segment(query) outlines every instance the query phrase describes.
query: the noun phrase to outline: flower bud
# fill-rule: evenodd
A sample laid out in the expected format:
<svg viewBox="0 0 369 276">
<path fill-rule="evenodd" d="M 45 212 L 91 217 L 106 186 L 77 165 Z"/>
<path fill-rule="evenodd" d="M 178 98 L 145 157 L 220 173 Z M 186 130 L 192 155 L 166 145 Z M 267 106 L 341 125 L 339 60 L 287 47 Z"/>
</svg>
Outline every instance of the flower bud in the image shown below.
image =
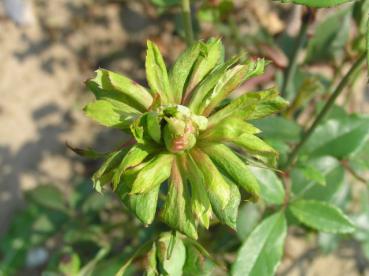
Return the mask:
<svg viewBox="0 0 369 276">
<path fill-rule="evenodd" d="M 200 130 L 206 128 L 207 124 L 207 120 L 205 117 L 193 115 L 189 109 L 183 106 L 175 106 L 175 112 L 173 112 L 173 107 L 169 107 L 171 112 L 169 116 L 167 110 L 163 109 L 163 113 L 167 115 L 163 118 L 166 122 L 163 131 L 163 136 L 165 145 L 168 150 L 173 153 L 179 153 L 192 148 L 196 143 L 196 139 Z"/>
</svg>

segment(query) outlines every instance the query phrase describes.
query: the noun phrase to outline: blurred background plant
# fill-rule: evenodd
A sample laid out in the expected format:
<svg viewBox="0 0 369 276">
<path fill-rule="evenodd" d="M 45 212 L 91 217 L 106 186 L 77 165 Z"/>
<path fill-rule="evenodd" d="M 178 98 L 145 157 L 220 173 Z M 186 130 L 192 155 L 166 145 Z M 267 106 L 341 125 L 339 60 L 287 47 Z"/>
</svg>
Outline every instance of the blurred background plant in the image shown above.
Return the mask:
<svg viewBox="0 0 369 276">
<path fill-rule="evenodd" d="M 4 223 L 1 240 L 0 275 L 114 275 L 142 244 L 155 238 L 159 232 L 170 230 L 158 222 L 146 229 L 127 212 L 117 198 L 108 192 L 97 194 L 88 180 L 79 180 L 82 175 L 87 179 L 100 163 L 74 157 L 64 146 L 64 141 L 96 147 L 101 150 L 110 150 L 126 138 L 118 132 L 103 130 L 82 118 L 80 109 L 89 99 L 81 84 L 96 68 L 101 67 L 124 73 L 144 84 L 143 64 L 146 40 L 151 39 L 158 44 L 167 61 L 171 64 L 185 47 L 183 26 L 179 1 L 173 0 L 130 1 L 120 0 L 49 1 L 35 0 L 33 4 L 36 20 L 33 26 L 26 28 L 15 25 L 1 16 L 0 55 L 2 59 L 0 92 L 5 99 L 0 105 L 0 136 L 1 218 Z M 308 9 L 302 6 L 271 1 L 206 0 L 191 2 L 195 38 L 222 37 L 228 57 L 246 50 L 250 57 L 264 57 L 272 62 L 265 75 L 251 79 L 238 89 L 234 95 L 270 87 L 277 83 L 282 93 L 292 104 L 282 115 L 255 122 L 265 140 L 280 152 L 280 167 L 286 175 L 256 167 L 252 168 L 262 188 L 261 200 L 256 204 L 244 203 L 238 212 L 237 233 L 219 224 L 199 232 L 200 242 L 210 254 L 202 260 L 205 269 L 196 275 L 225 275 L 237 258 L 237 253 L 255 228 L 268 215 L 290 200 L 300 199 L 320 201 L 340 208 L 349 216 L 356 229 L 353 233 L 340 235 L 323 231 L 325 226 L 311 222 L 304 226 L 297 220 L 298 210 L 287 209 L 288 232 L 282 229 L 280 235 L 287 234 L 283 260 L 278 270 L 277 275 L 297 275 L 301 271 L 309 275 L 365 275 L 369 270 L 369 131 L 367 75 L 363 65 L 366 49 L 369 0 L 362 0 L 327 9 Z M 345 84 L 337 99 L 292 159 L 291 154 L 323 108 L 337 91 L 344 79 Z M 127 275 L 140 275 L 147 262 L 146 254 L 139 254 L 127 271 Z M 263 247 L 260 252 L 272 253 L 273 248 Z M 346 79 L 347 73 L 353 64 L 357 65 Z M 15 78 L 29 80 L 20 83 Z"/>
</svg>

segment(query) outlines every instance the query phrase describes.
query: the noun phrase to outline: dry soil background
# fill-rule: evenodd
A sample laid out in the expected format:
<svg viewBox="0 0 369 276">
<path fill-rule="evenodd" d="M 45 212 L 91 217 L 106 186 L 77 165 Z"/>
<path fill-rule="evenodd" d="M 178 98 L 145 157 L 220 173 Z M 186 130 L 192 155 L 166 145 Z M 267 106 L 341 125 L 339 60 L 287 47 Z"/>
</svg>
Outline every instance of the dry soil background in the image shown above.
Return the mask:
<svg viewBox="0 0 369 276">
<path fill-rule="evenodd" d="M 65 146 L 66 141 L 79 146 L 93 146 L 99 149 L 112 148 L 121 138 L 119 133 L 105 130 L 91 122 L 83 116 L 81 109 L 90 96 L 83 88 L 83 81 L 92 76 L 94 70 L 100 66 L 120 71 L 140 82 L 144 82 L 144 60 L 145 40 L 149 38 L 155 40 L 163 50 L 166 58 L 170 61 L 185 47 L 180 38 L 174 35 L 173 16 L 165 15 L 160 17 L 152 7 L 143 1 L 98 1 L 94 4 L 87 0 L 35 0 L 33 4 L 37 20 L 33 25 L 25 27 L 18 26 L 8 19 L 0 7 L 0 223 L 0 234 L 4 232 L 14 211 L 22 206 L 22 191 L 29 189 L 40 183 L 53 183 L 67 191 L 74 181 L 84 175 L 89 175 L 92 164 L 88 164 L 73 155 Z M 357 275 L 358 258 L 355 257 L 355 247 L 328 257 L 319 257 L 308 242 L 290 236 L 287 246 L 287 256 L 280 270 L 281 275 L 327 275 L 331 276 L 348 275 Z M 261 24 L 271 25 L 275 28 L 281 28 L 279 19 L 274 15 Z"/>
</svg>

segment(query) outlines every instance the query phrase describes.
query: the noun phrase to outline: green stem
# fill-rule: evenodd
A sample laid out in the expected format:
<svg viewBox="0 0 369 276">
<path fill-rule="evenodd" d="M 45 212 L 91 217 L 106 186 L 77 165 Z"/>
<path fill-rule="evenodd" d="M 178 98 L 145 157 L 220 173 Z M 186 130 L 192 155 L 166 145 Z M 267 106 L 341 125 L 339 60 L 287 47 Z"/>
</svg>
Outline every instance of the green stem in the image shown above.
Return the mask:
<svg viewBox="0 0 369 276">
<path fill-rule="evenodd" d="M 321 123 L 325 116 L 330 110 L 337 98 L 342 92 L 348 83 L 350 83 L 352 77 L 356 75 L 359 71 L 363 65 L 366 59 L 366 54 L 363 54 L 353 65 L 341 81 L 333 93 L 330 97 L 325 105 L 316 118 L 313 123 L 308 130 L 304 134 L 302 139 L 293 150 L 290 155 L 285 165 L 285 168 L 288 169 L 293 163 L 298 154 L 302 147 L 308 140 L 319 124 Z"/>
<path fill-rule="evenodd" d="M 182 4 L 182 15 L 184 28 L 185 32 L 185 36 L 188 47 L 189 46 L 193 43 L 194 39 L 193 29 L 192 28 L 191 9 L 190 4 L 190 0 L 181 0 Z"/>
<path fill-rule="evenodd" d="M 286 93 L 288 88 L 289 88 L 295 74 L 297 66 L 298 57 L 301 49 L 302 49 L 305 42 L 307 31 L 310 21 L 309 10 L 306 15 L 304 15 L 302 22 L 297 39 L 296 38 L 296 43 L 294 48 L 287 68 L 285 72 L 284 80 L 282 85 L 281 94 L 282 96 L 286 97 Z"/>
</svg>

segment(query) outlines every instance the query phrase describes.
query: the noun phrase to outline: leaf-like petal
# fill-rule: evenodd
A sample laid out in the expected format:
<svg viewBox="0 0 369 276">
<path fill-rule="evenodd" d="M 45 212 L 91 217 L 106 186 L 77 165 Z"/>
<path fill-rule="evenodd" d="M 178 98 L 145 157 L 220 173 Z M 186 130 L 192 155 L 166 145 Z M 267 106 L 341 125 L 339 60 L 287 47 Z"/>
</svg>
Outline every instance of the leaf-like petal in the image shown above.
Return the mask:
<svg viewBox="0 0 369 276">
<path fill-rule="evenodd" d="M 191 74 L 191 78 L 188 80 L 188 84 L 185 91 L 184 96 L 184 103 L 188 97 L 192 93 L 194 89 L 204 78 L 222 59 L 224 55 L 224 51 L 223 46 L 220 39 L 212 39 L 205 43 L 200 43 L 201 46 L 200 51 L 200 55 L 193 67 Z"/>
<path fill-rule="evenodd" d="M 247 120 L 259 119 L 280 111 L 287 107 L 288 103 L 283 98 L 279 97 L 277 89 L 272 88 L 267 90 L 256 92 L 250 92 L 243 95 L 235 99 L 229 104 L 217 112 L 212 115 L 209 119 L 209 126 L 214 125 L 220 122 L 224 119 L 232 116 L 241 118 Z"/>
<path fill-rule="evenodd" d="M 212 206 L 216 205 L 220 207 L 220 209 L 225 209 L 231 199 L 231 193 L 230 186 L 227 182 L 223 177 L 217 168 L 211 160 L 207 154 L 198 149 L 191 150 L 191 155 L 195 161 L 197 166 L 202 173 L 204 178 L 207 192 Z"/>
<path fill-rule="evenodd" d="M 204 150 L 221 170 L 230 178 L 237 184 L 251 194 L 254 199 L 258 199 L 260 192 L 260 188 L 258 183 L 255 177 L 249 169 L 247 165 L 230 149 L 226 145 L 217 144 L 215 145 L 210 145 L 204 148 Z"/>
<path fill-rule="evenodd" d="M 127 105 L 123 110 L 122 105 L 118 110 L 111 102 L 104 100 L 97 100 L 86 105 L 84 109 L 85 114 L 90 118 L 104 126 L 118 128 L 123 129 L 127 129 L 131 123 L 135 120 L 140 113 L 136 110 Z"/>
<path fill-rule="evenodd" d="M 139 170 L 134 169 L 125 173 L 121 179 L 121 182 L 118 186 L 116 191 L 125 205 L 135 214 L 140 221 L 146 225 L 151 224 L 155 217 L 157 207 L 158 197 L 160 187 L 159 185 L 155 187 L 148 192 L 139 194 L 130 194 L 131 189 L 133 183 L 137 177 Z"/>
<path fill-rule="evenodd" d="M 150 41 L 147 41 L 147 47 L 146 64 L 145 62 L 147 80 L 151 89 L 152 95 L 159 94 L 163 104 L 168 103 L 174 103 L 174 98 L 172 93 L 171 95 L 171 89 L 167 69 L 162 56 L 157 45 Z"/>
<path fill-rule="evenodd" d="M 176 160 L 173 163 L 171 174 L 169 181 L 169 189 L 161 215 L 162 220 L 172 228 L 177 230 L 194 239 L 197 239 L 197 233 L 195 224 L 192 213 L 190 202 L 190 197 L 187 185 L 186 184 L 179 169 Z"/>
<path fill-rule="evenodd" d="M 134 194 L 145 193 L 155 188 L 161 184 L 169 178 L 174 157 L 172 154 L 162 153 L 152 158 L 142 169 L 141 169 L 132 185 L 131 193 Z"/>
<path fill-rule="evenodd" d="M 190 155 L 187 155 L 180 158 L 181 169 L 184 175 L 188 181 L 191 187 L 191 203 L 192 211 L 195 216 L 199 221 L 205 228 L 209 228 L 210 219 L 212 212 L 211 205 L 207 193 L 206 189 L 205 180 L 202 173 Z"/>
<path fill-rule="evenodd" d="M 256 62 L 250 61 L 243 65 L 237 65 L 227 71 L 218 82 L 217 84 L 208 96 L 207 96 L 205 105 L 206 105 L 203 115 L 208 116 L 214 109 L 222 101 L 232 92 L 244 82 L 249 79 L 256 76 L 263 74 L 266 63 L 264 59 L 258 59 Z"/>
<path fill-rule="evenodd" d="M 94 93 L 97 100 L 101 100 L 100 99 L 109 101 L 115 105 L 115 107 L 119 107 L 123 103 L 132 107 L 140 111 L 145 111 L 151 106 L 153 99 L 149 92 L 142 86 L 126 77 L 122 75 L 104 69 L 100 69 L 96 71 L 96 77 L 86 82 L 88 88 Z"/>
</svg>

